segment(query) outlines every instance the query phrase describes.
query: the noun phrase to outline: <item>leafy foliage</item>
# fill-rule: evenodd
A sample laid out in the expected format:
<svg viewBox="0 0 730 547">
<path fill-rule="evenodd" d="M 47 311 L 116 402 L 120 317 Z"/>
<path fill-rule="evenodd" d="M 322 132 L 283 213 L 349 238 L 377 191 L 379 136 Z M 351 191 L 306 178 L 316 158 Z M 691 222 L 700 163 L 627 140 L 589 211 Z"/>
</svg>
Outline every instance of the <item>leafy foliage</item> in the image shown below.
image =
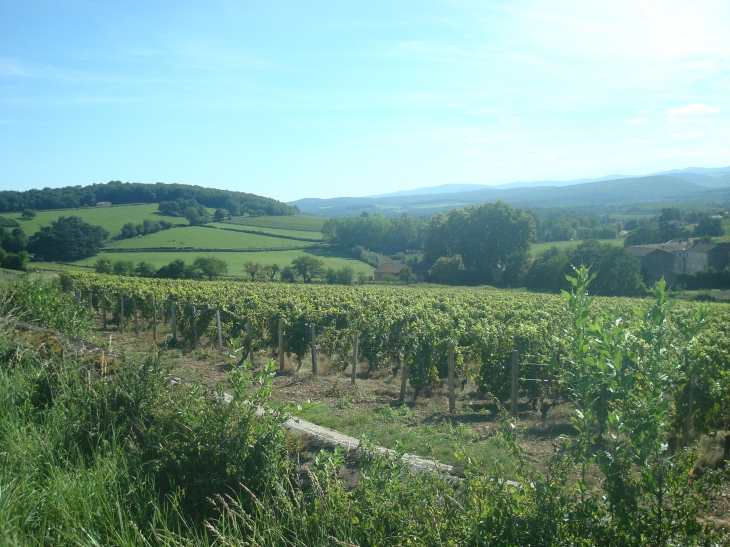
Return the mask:
<svg viewBox="0 0 730 547">
<path fill-rule="evenodd" d="M 206 207 L 228 209 L 233 215 L 292 215 L 298 213 L 298 209 L 275 200 L 247 193 L 207 188 L 191 185 L 158 183 L 154 184 L 132 183 L 123 183 L 119 181 L 112 181 L 105 184 L 96 184 L 84 187 L 78 186 L 55 188 L 34 189 L 22 192 L 12 191 L 0 191 L 0 212 L 21 211 L 27 208 L 38 210 L 95 206 L 97 202 L 108 201 L 114 204 L 159 203 L 164 201 L 187 200 L 195 200 Z"/>
<path fill-rule="evenodd" d="M 76 261 L 97 254 L 102 244 L 109 234 L 104 228 L 86 223 L 79 217 L 75 216 L 61 217 L 56 221 L 52 222 L 50 226 L 43 227 L 29 239 L 28 251 L 35 254 L 36 258 L 48 261 Z"/>
<path fill-rule="evenodd" d="M 535 224 L 533 217 L 521 209 L 512 207 L 504 202 L 499 201 L 462 209 L 454 209 L 445 214 L 441 213 L 433 216 L 428 224 L 424 248 L 426 261 L 432 264 L 441 257 L 461 256 L 465 267 L 474 273 L 474 283 L 484 283 L 491 281 L 493 269 L 504 266 L 508 255 L 515 252 L 528 251 L 534 236 Z"/>
</svg>

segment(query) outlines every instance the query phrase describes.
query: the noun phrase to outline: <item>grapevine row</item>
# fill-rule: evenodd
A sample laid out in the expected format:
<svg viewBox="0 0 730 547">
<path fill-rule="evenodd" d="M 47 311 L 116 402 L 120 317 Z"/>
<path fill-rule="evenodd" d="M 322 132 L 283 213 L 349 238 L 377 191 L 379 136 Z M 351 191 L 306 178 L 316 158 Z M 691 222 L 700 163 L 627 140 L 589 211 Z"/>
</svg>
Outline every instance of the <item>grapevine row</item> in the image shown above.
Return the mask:
<svg viewBox="0 0 730 547">
<path fill-rule="evenodd" d="M 406 364 L 410 383 L 417 393 L 432 386 L 447 375 L 447 348 L 450 341 L 456 344 L 455 364 L 457 372 L 475 371 L 480 388 L 502 398 L 509 392 L 509 360 L 512 349 L 546 362 L 556 362 L 556 355 L 565 350 L 570 318 L 562 298 L 556 295 L 471 289 L 441 289 L 414 287 L 356 287 L 218 281 L 210 282 L 122 277 L 69 271 L 63 275 L 63 282 L 81 291 L 105 296 L 111 313 L 118 315 L 120 296 L 135 302 L 143 318 L 151 321 L 153 300 L 159 313 L 175 306 L 179 333 L 192 340 L 191 311 L 195 306 L 197 333 L 216 339 L 216 311 L 220 312 L 224 340 L 245 333 L 247 318 L 251 318 L 253 345 L 258 351 L 278 347 L 278 323 L 280 316 L 284 322 L 284 351 L 300 361 L 311 349 L 311 324 L 317 325 L 317 350 L 343 366 L 352 347 L 354 330 L 359 332 L 358 360 L 376 368 L 397 362 Z M 727 364 L 730 314 L 727 306 L 714 305 L 708 337 L 708 351 Z M 597 298 L 594 314 L 608 307 L 630 318 L 640 302 L 635 299 L 615 298 L 605 299 Z M 694 304 L 682 303 L 671 310 L 676 336 L 682 337 L 682 324 L 697 310 Z M 127 303 L 125 314 L 133 307 Z"/>
</svg>

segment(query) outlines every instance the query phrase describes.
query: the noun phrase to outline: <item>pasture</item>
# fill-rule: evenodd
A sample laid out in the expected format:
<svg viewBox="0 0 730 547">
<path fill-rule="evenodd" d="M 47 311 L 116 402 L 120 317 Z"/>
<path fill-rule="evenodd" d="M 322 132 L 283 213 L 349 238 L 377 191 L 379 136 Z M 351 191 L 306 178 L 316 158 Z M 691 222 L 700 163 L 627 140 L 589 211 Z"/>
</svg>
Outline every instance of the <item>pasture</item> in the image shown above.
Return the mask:
<svg viewBox="0 0 730 547">
<path fill-rule="evenodd" d="M 188 247 L 209 249 L 214 248 L 233 248 L 237 249 L 256 248 L 300 247 L 312 245 L 313 243 L 267 236 L 196 226 L 191 227 L 180 227 L 130 239 L 110 243 L 106 247 L 123 249 L 142 248 L 177 247 L 183 248 Z"/>
<path fill-rule="evenodd" d="M 253 231 L 260 232 L 265 235 L 270 235 L 274 237 L 292 237 L 301 238 L 323 240 L 323 235 L 321 232 L 298 230 L 279 229 L 237 224 L 233 224 L 229 222 L 214 222 L 209 225 L 228 230 Z"/>
<path fill-rule="evenodd" d="M 531 246 L 531 256 L 535 257 L 554 246 L 561 250 L 568 250 L 573 249 L 583 242 L 583 240 L 575 240 L 571 241 L 560 241 L 536 243 Z M 602 243 L 609 243 L 618 246 L 622 246 L 624 241 L 621 237 L 614 239 L 604 239 L 596 240 Z"/>
<path fill-rule="evenodd" d="M 326 249 L 314 249 L 310 251 L 297 250 L 285 251 L 224 252 L 138 252 L 101 254 L 76 262 L 75 266 L 92 266 L 100 256 L 107 256 L 113 261 L 123 259 L 138 263 L 143 261 L 153 264 L 157 269 L 175 260 L 181 259 L 190 264 L 197 256 L 212 256 L 223 260 L 229 265 L 229 276 L 243 276 L 243 264 L 250 261 L 258 262 L 264 265 L 278 264 L 282 267 L 288 265 L 296 258 L 308 254 L 317 256 L 323 259 L 325 266 L 337 269 L 347 266 L 352 267 L 356 273 L 362 272 L 367 275 L 373 275 L 374 268 L 358 260 L 340 257 L 333 254 Z M 37 264 L 31 264 L 32 268 Z"/>
<path fill-rule="evenodd" d="M 236 217 L 229 221 L 225 221 L 225 224 L 232 224 L 289 230 L 313 232 L 320 232 L 327 218 L 302 215 L 296 215 L 294 216 L 276 216 L 254 217 Z"/>
<path fill-rule="evenodd" d="M 163 216 L 157 214 L 158 204 L 143 204 L 141 205 L 126 205 L 107 207 L 91 207 L 61 210 L 39 211 L 34 219 L 30 220 L 21 219 L 21 213 L 6 213 L 2 216 L 18 221 L 26 234 L 30 236 L 38 231 L 42 227 L 47 226 L 61 217 L 80 216 L 86 223 L 103 227 L 110 233 L 110 237 L 118 236 L 123 225 L 129 222 L 140 224 L 146 219 L 159 221 L 164 220 L 180 226 L 188 225 L 188 221 L 184 218 Z"/>
</svg>

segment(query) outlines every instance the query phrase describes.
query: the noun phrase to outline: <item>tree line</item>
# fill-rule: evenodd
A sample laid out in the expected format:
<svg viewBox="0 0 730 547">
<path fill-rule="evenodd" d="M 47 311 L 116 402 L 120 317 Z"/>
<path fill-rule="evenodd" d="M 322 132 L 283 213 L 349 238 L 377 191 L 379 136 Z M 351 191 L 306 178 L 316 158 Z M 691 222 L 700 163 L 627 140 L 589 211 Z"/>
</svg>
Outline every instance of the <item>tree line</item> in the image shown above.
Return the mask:
<svg viewBox="0 0 730 547">
<path fill-rule="evenodd" d="M 36 210 L 87 207 L 93 207 L 99 202 L 108 201 L 115 205 L 137 203 L 157 203 L 182 199 L 193 199 L 206 207 L 227 209 L 232 215 L 246 215 L 259 216 L 264 215 L 277 216 L 298 214 L 298 208 L 273 199 L 242 192 L 214 189 L 191 185 L 158 183 L 152 184 L 111 181 L 104 184 L 95 184 L 87 186 L 72 186 L 56 188 L 33 189 L 21 192 L 15 191 L 0 191 L 0 212 L 18 212 L 27 209 Z"/>
<path fill-rule="evenodd" d="M 678 207 L 662 208 L 661 213 L 657 216 L 632 220 L 626 223 L 626 228 L 630 230 L 625 239 L 624 244 L 628 246 L 664 243 L 676 239 L 685 239 L 691 237 L 718 237 L 724 235 L 721 218 L 714 218 L 705 211 L 694 211 L 683 213 Z M 691 230 L 688 225 L 695 224 Z"/>
</svg>

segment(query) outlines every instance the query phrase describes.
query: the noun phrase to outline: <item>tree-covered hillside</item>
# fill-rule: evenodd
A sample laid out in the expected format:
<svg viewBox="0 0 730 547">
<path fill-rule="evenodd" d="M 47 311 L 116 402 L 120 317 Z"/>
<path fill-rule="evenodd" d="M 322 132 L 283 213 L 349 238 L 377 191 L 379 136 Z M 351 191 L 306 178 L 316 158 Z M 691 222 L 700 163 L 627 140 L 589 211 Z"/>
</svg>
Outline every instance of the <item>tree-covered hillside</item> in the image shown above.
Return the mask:
<svg viewBox="0 0 730 547">
<path fill-rule="evenodd" d="M 111 181 L 105 184 L 56 188 L 34 189 L 22 192 L 14 191 L 0 191 L 0 212 L 13 212 L 28 209 L 39 210 L 95 206 L 97 202 L 108 201 L 115 205 L 135 203 L 159 203 L 165 201 L 174 201 L 181 198 L 186 200 L 193 199 L 206 207 L 226 209 L 233 215 L 293 215 L 299 212 L 296 206 L 290 206 L 276 200 L 248 193 L 207 188 L 191 185 L 158 183 L 152 184 Z"/>
</svg>

